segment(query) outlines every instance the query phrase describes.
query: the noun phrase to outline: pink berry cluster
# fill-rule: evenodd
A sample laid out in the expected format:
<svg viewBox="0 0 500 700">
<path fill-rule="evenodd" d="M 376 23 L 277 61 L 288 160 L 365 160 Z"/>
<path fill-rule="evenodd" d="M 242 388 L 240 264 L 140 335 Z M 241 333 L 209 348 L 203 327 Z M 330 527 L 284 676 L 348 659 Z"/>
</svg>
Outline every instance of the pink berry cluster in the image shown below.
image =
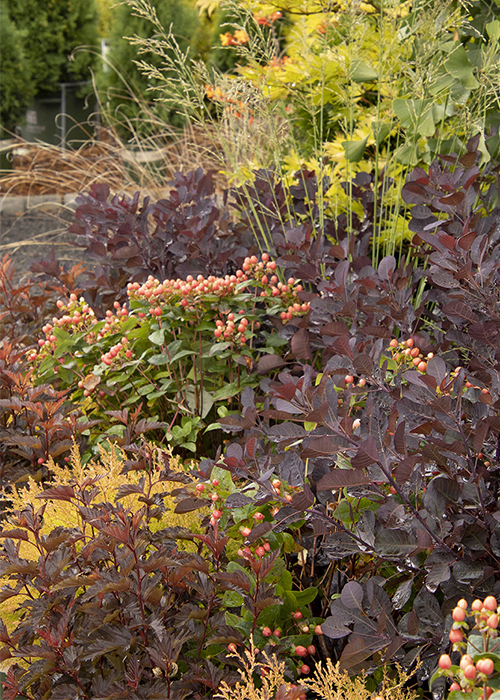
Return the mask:
<svg viewBox="0 0 500 700">
<path fill-rule="evenodd" d="M 467 601 L 463 599 L 459 600 L 452 613 L 453 624 L 449 634 L 449 638 L 453 645 L 453 651 L 463 651 L 467 647 L 464 635 L 471 627 L 466 620 L 473 618 L 474 622 L 472 629 L 482 637 L 483 649 L 477 649 L 475 656 L 481 655 L 475 662 L 470 653 L 462 654 L 459 665 L 454 665 L 449 654 L 442 654 L 438 662 L 439 669 L 436 675 L 444 675 L 452 681 L 450 691 L 470 692 L 475 688 L 483 687 L 482 699 L 486 700 L 493 691 L 488 682 L 495 670 L 495 664 L 494 659 L 484 655 L 489 654 L 497 659 L 499 643 L 494 641 L 498 636 L 498 628 L 500 608 L 495 597 L 490 595 L 483 600 L 478 599 L 474 600 L 469 611 Z"/>
<path fill-rule="evenodd" d="M 131 359 L 133 356 L 132 350 L 128 347 L 129 342 L 127 337 L 123 336 L 119 342 L 112 346 L 108 352 L 104 353 L 101 357 L 101 362 L 110 367 L 117 358 L 120 362 L 124 359 Z"/>
<path fill-rule="evenodd" d="M 52 323 L 47 323 L 41 328 L 45 335 L 45 339 L 39 339 L 38 344 L 40 348 L 47 347 L 48 350 L 55 345 L 57 339 L 54 333 L 54 328 L 61 328 L 68 331 L 73 330 L 77 331 L 88 330 L 97 322 L 94 312 L 85 301 L 83 297 L 77 298 L 76 294 L 72 293 L 66 305 L 62 300 L 58 300 L 56 304 L 59 309 L 64 312 L 60 318 L 52 317 Z"/>
<path fill-rule="evenodd" d="M 228 312 L 226 322 L 220 319 L 215 320 L 216 328 L 214 331 L 214 335 L 217 340 L 230 341 L 241 344 L 245 344 L 253 327 L 259 329 L 260 323 L 256 322 L 250 326 L 247 318 L 243 316 L 244 311 L 240 310 L 236 316 L 233 312 Z"/>
<path fill-rule="evenodd" d="M 223 507 L 222 496 L 219 489 L 220 483 L 218 479 L 215 478 L 207 484 L 203 483 L 199 483 L 194 487 L 198 495 L 202 495 L 207 489 L 211 489 L 210 493 L 208 493 L 209 501 L 212 509 L 211 511 L 210 524 L 214 527 L 218 524 L 223 514 Z"/>
<path fill-rule="evenodd" d="M 155 316 L 162 316 L 162 303 L 179 303 L 185 308 L 194 308 L 205 301 L 204 296 L 212 294 L 220 298 L 229 298 L 242 291 L 241 284 L 246 282 L 263 287 L 259 297 L 277 298 L 289 310 L 281 312 L 281 318 L 285 322 L 294 316 L 309 311 L 310 303 L 300 303 L 297 294 L 304 290 L 292 277 L 286 284 L 280 282 L 274 273 L 277 267 L 276 262 L 269 260 L 269 255 L 264 253 L 260 261 L 256 255 L 245 258 L 241 268 L 233 274 L 220 277 L 199 275 L 195 278 L 189 274 L 185 280 L 179 279 L 161 281 L 150 275 L 144 284 L 136 282 L 127 284 L 127 293 L 131 300 L 148 303 L 150 307 L 149 313 Z M 146 314 L 143 310 L 137 313 L 142 319 Z"/>
</svg>

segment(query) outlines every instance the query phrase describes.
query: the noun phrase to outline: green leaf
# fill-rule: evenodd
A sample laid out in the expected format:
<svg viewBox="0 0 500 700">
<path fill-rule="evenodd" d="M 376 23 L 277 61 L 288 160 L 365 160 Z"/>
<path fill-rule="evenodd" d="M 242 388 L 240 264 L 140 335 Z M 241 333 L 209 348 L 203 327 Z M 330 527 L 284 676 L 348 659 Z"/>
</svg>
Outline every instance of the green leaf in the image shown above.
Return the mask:
<svg viewBox="0 0 500 700">
<path fill-rule="evenodd" d="M 213 400 L 216 401 L 233 397 L 240 393 L 242 389 L 237 383 L 233 382 L 234 383 L 229 383 L 224 386 L 213 394 Z"/>
<path fill-rule="evenodd" d="M 159 365 L 166 364 L 169 362 L 169 358 L 166 352 L 161 354 L 158 354 L 154 355 L 147 360 L 149 364 L 158 366 Z"/>
<path fill-rule="evenodd" d="M 250 635 L 252 627 L 252 622 L 241 619 L 240 617 L 232 613 L 226 612 L 225 616 L 226 624 L 237 629 L 241 630 L 246 636 Z"/>
<path fill-rule="evenodd" d="M 488 23 L 485 25 L 486 31 L 488 35 L 491 40 L 496 41 L 500 39 L 500 22 L 498 19 Z"/>
<path fill-rule="evenodd" d="M 210 349 L 208 355 L 209 356 L 217 355 L 223 352 L 229 348 L 231 344 L 230 342 L 223 342 L 219 343 L 215 343 Z"/>
<path fill-rule="evenodd" d="M 235 591 L 228 590 L 224 592 L 223 599 L 223 604 L 227 607 L 240 607 L 243 603 L 243 598 L 240 594 Z"/>
<path fill-rule="evenodd" d="M 480 86 L 474 75 L 473 66 L 469 60 L 465 48 L 460 44 L 453 52 L 445 63 L 445 67 L 449 74 L 460 81 L 464 88 L 474 89 Z"/>
<path fill-rule="evenodd" d="M 195 354 L 195 352 L 191 350 L 180 350 L 180 351 L 174 354 L 171 358 L 170 362 L 172 363 L 181 359 L 186 356 Z"/>
<path fill-rule="evenodd" d="M 366 146 L 368 140 L 368 136 L 366 138 L 360 141 L 343 141 L 342 145 L 344 149 L 346 158 L 350 162 L 359 162 L 363 156 Z"/>
<path fill-rule="evenodd" d="M 207 426 L 204 432 L 205 433 L 210 432 L 216 430 L 222 429 L 222 428 L 221 424 L 217 422 L 213 422 Z"/>
<path fill-rule="evenodd" d="M 370 65 L 365 62 L 361 61 L 357 61 L 354 63 L 354 67 L 350 77 L 352 81 L 359 83 L 368 82 L 372 82 L 378 80 L 379 76 L 378 72 Z"/>
<path fill-rule="evenodd" d="M 424 100 L 420 99 L 394 99 L 393 104 L 394 112 L 404 128 L 413 136 L 425 136 L 430 137 L 434 135 L 435 131 L 435 126 L 432 101 L 428 99 Z"/>
<path fill-rule="evenodd" d="M 392 129 L 392 123 L 388 123 L 380 121 L 372 121 L 372 129 L 373 133 L 377 146 L 380 146 L 390 133 Z"/>
<path fill-rule="evenodd" d="M 151 342 L 152 343 L 156 345 L 162 345 L 164 342 L 164 330 L 162 329 L 157 329 L 148 336 L 148 338 Z"/>
<path fill-rule="evenodd" d="M 315 587 L 309 587 L 309 588 L 295 593 L 295 596 L 299 605 L 300 606 L 309 605 L 316 597 L 319 590 Z"/>
</svg>

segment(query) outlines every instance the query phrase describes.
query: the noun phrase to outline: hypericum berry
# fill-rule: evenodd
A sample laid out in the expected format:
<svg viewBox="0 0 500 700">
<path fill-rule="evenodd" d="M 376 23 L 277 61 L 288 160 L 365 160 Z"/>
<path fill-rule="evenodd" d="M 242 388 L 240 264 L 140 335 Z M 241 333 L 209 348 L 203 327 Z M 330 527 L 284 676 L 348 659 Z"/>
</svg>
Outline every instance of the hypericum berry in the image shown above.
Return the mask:
<svg viewBox="0 0 500 700">
<path fill-rule="evenodd" d="M 265 519 L 265 515 L 264 514 L 260 512 L 256 512 L 253 516 L 254 519 L 258 521 L 261 521 Z"/>
<path fill-rule="evenodd" d="M 494 614 L 489 616 L 486 623 L 489 628 L 493 629 L 497 629 L 499 621 L 499 619 L 498 614 L 494 613 Z"/>
<path fill-rule="evenodd" d="M 197 484 L 195 488 L 199 493 L 203 493 L 205 489 L 205 486 L 202 484 Z"/>
<path fill-rule="evenodd" d="M 468 606 L 467 601 L 464 599 L 462 599 L 457 602 L 456 607 L 462 608 L 462 609 L 466 610 Z"/>
<path fill-rule="evenodd" d="M 493 611 L 497 609 L 497 601 L 495 597 L 493 596 L 487 596 L 484 601 L 483 606 L 484 609 L 488 610 Z"/>
<path fill-rule="evenodd" d="M 250 534 L 252 530 L 250 528 L 246 527 L 242 529 L 241 532 L 244 537 L 248 537 Z"/>
<path fill-rule="evenodd" d="M 292 613 L 292 616 L 297 620 L 303 619 L 302 618 L 303 616 L 301 612 L 299 611 L 294 612 L 296 613 Z"/>
<path fill-rule="evenodd" d="M 264 627 L 262 631 L 262 633 L 264 637 L 268 637 L 272 636 L 272 630 L 268 627 Z"/>
<path fill-rule="evenodd" d="M 222 514 L 220 510 L 215 509 L 212 513 L 212 517 L 217 520 L 219 520 L 220 519 Z"/>
<path fill-rule="evenodd" d="M 463 632 L 459 629 L 451 629 L 449 635 L 450 642 L 454 643 L 458 643 L 462 641 L 463 637 Z"/>
<path fill-rule="evenodd" d="M 468 667 L 468 666 L 473 664 L 473 660 L 471 656 L 468 654 L 464 654 L 466 655 L 463 655 L 460 661 L 460 668 L 463 670 Z"/>
<path fill-rule="evenodd" d="M 352 384 L 354 381 L 354 377 L 351 375 L 346 375 L 344 379 L 346 384 Z"/>
<path fill-rule="evenodd" d="M 257 557 L 261 557 L 265 555 L 265 550 L 263 546 L 258 546 L 255 551 L 255 553 Z"/>
<path fill-rule="evenodd" d="M 313 655 L 316 653 L 316 647 L 312 644 L 308 646 L 307 649 L 308 654 L 312 656 Z"/>
<path fill-rule="evenodd" d="M 453 682 L 450 687 L 450 691 L 460 691 L 461 689 L 460 685 L 456 682 Z"/>
<path fill-rule="evenodd" d="M 232 653 L 236 653 L 237 649 L 237 647 L 235 643 L 232 643 L 228 644 L 228 651 Z"/>
<path fill-rule="evenodd" d="M 361 423 L 360 419 L 355 419 L 352 426 L 353 430 L 355 430 L 360 427 Z"/>
<path fill-rule="evenodd" d="M 398 347 L 398 343 L 397 339 L 391 339 L 389 346 L 395 348 L 393 347 Z"/>
<path fill-rule="evenodd" d="M 219 483 L 220 483 L 218 479 L 213 479 L 212 481 L 212 485 L 215 487 L 219 485 Z"/>
<path fill-rule="evenodd" d="M 439 668 L 446 670 L 450 668 L 452 664 L 451 657 L 447 654 L 442 654 L 439 660 Z"/>
<path fill-rule="evenodd" d="M 476 668 L 473 664 L 471 664 L 465 668 L 463 672 L 465 677 L 469 680 L 471 680 L 475 678 L 477 673 Z"/>
<path fill-rule="evenodd" d="M 452 619 L 457 622 L 462 622 L 465 618 L 466 614 L 464 609 L 460 607 L 457 606 L 453 611 L 452 615 Z"/>
<path fill-rule="evenodd" d="M 472 610 L 476 612 L 477 612 L 481 611 L 483 607 L 483 602 L 479 599 L 475 599 L 477 600 L 474 600 L 471 606 Z"/>
<path fill-rule="evenodd" d="M 278 628 L 273 631 L 273 636 L 280 638 L 281 636 L 281 630 Z"/>
<path fill-rule="evenodd" d="M 494 670 L 494 661 L 489 658 L 481 659 L 477 662 L 476 667 L 477 671 L 486 675 L 490 675 Z"/>
<path fill-rule="evenodd" d="M 310 668 L 308 665 L 304 664 L 300 667 L 300 670 L 301 674 L 305 675 L 309 674 L 310 670 Z"/>
<path fill-rule="evenodd" d="M 405 344 L 406 344 L 407 348 L 413 348 L 415 341 L 411 338 L 407 340 Z"/>
<path fill-rule="evenodd" d="M 315 634 L 319 636 L 323 635 L 323 633 L 321 625 L 316 625 L 314 632 Z"/>
<path fill-rule="evenodd" d="M 303 645 L 298 645 L 295 649 L 296 656 L 303 657 L 307 656 L 307 651 L 306 647 L 302 646 Z"/>
</svg>

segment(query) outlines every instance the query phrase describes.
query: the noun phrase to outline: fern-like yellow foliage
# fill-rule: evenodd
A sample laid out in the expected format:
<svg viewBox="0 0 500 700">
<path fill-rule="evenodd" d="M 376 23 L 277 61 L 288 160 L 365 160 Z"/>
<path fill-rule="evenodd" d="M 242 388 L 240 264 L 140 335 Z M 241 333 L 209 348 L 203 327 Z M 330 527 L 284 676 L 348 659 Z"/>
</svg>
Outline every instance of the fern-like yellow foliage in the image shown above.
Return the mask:
<svg viewBox="0 0 500 700">
<path fill-rule="evenodd" d="M 364 672 L 351 678 L 346 671 L 340 671 L 340 663 L 334 664 L 329 658 L 325 667 L 321 662 L 317 665 L 313 677 L 300 679 L 293 685 L 300 686 L 304 691 L 312 690 L 318 700 L 416 700 L 419 696 L 417 692 L 407 686 L 411 674 L 404 671 L 396 665 L 395 669 L 383 666 L 382 677 L 375 694 L 367 688 L 368 677 Z M 265 662 L 256 662 L 253 643 L 251 649 L 245 651 L 243 655 L 232 654 L 241 661 L 240 675 L 241 679 L 236 685 L 229 686 L 225 681 L 222 682 L 219 693 L 213 697 L 222 700 L 269 700 L 275 697 L 280 688 L 291 689 L 290 681 L 285 678 L 285 662 L 264 653 Z M 254 680 L 259 676 L 261 680 L 260 687 L 256 686 Z"/>
</svg>

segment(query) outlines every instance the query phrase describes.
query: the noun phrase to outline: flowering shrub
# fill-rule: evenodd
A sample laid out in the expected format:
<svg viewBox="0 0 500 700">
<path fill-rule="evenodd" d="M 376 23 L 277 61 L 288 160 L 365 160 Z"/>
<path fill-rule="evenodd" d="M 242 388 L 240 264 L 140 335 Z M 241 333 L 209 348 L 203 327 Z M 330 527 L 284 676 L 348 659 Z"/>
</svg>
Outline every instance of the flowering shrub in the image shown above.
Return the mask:
<svg viewBox="0 0 500 700">
<path fill-rule="evenodd" d="M 150 275 L 143 283 L 128 283 L 128 304 L 115 301 L 113 310 L 108 310 L 101 321 L 85 299 L 72 294 L 67 303 L 57 302 L 61 314 L 43 327 L 45 338 L 38 341 L 40 351 L 31 353 L 38 382 L 50 381 L 61 390 L 67 390 L 69 399 L 79 403 L 87 415 L 100 420 L 103 435 L 117 434 L 117 421 L 122 423 L 121 436 L 125 444 L 131 444 L 133 436 L 150 430 L 152 435 L 194 452 L 199 433 L 209 425 L 209 430 L 218 429 L 216 408 L 225 413 L 220 401 L 237 400 L 245 386 L 256 386 L 259 369 L 270 357 L 277 367 L 284 362 L 275 353 L 280 349 L 271 333 L 272 319 L 280 319 L 281 326 L 303 316 L 309 311 L 309 302 L 300 301 L 302 286 L 293 278 L 279 282 L 277 265 L 264 253 L 260 261 L 255 255 L 245 259 L 241 269 L 224 277 L 187 276 L 186 280 L 159 280 Z M 127 435 L 128 411 L 139 411 L 144 404 L 149 408 L 149 419 L 135 422 L 133 432 Z"/>
</svg>

